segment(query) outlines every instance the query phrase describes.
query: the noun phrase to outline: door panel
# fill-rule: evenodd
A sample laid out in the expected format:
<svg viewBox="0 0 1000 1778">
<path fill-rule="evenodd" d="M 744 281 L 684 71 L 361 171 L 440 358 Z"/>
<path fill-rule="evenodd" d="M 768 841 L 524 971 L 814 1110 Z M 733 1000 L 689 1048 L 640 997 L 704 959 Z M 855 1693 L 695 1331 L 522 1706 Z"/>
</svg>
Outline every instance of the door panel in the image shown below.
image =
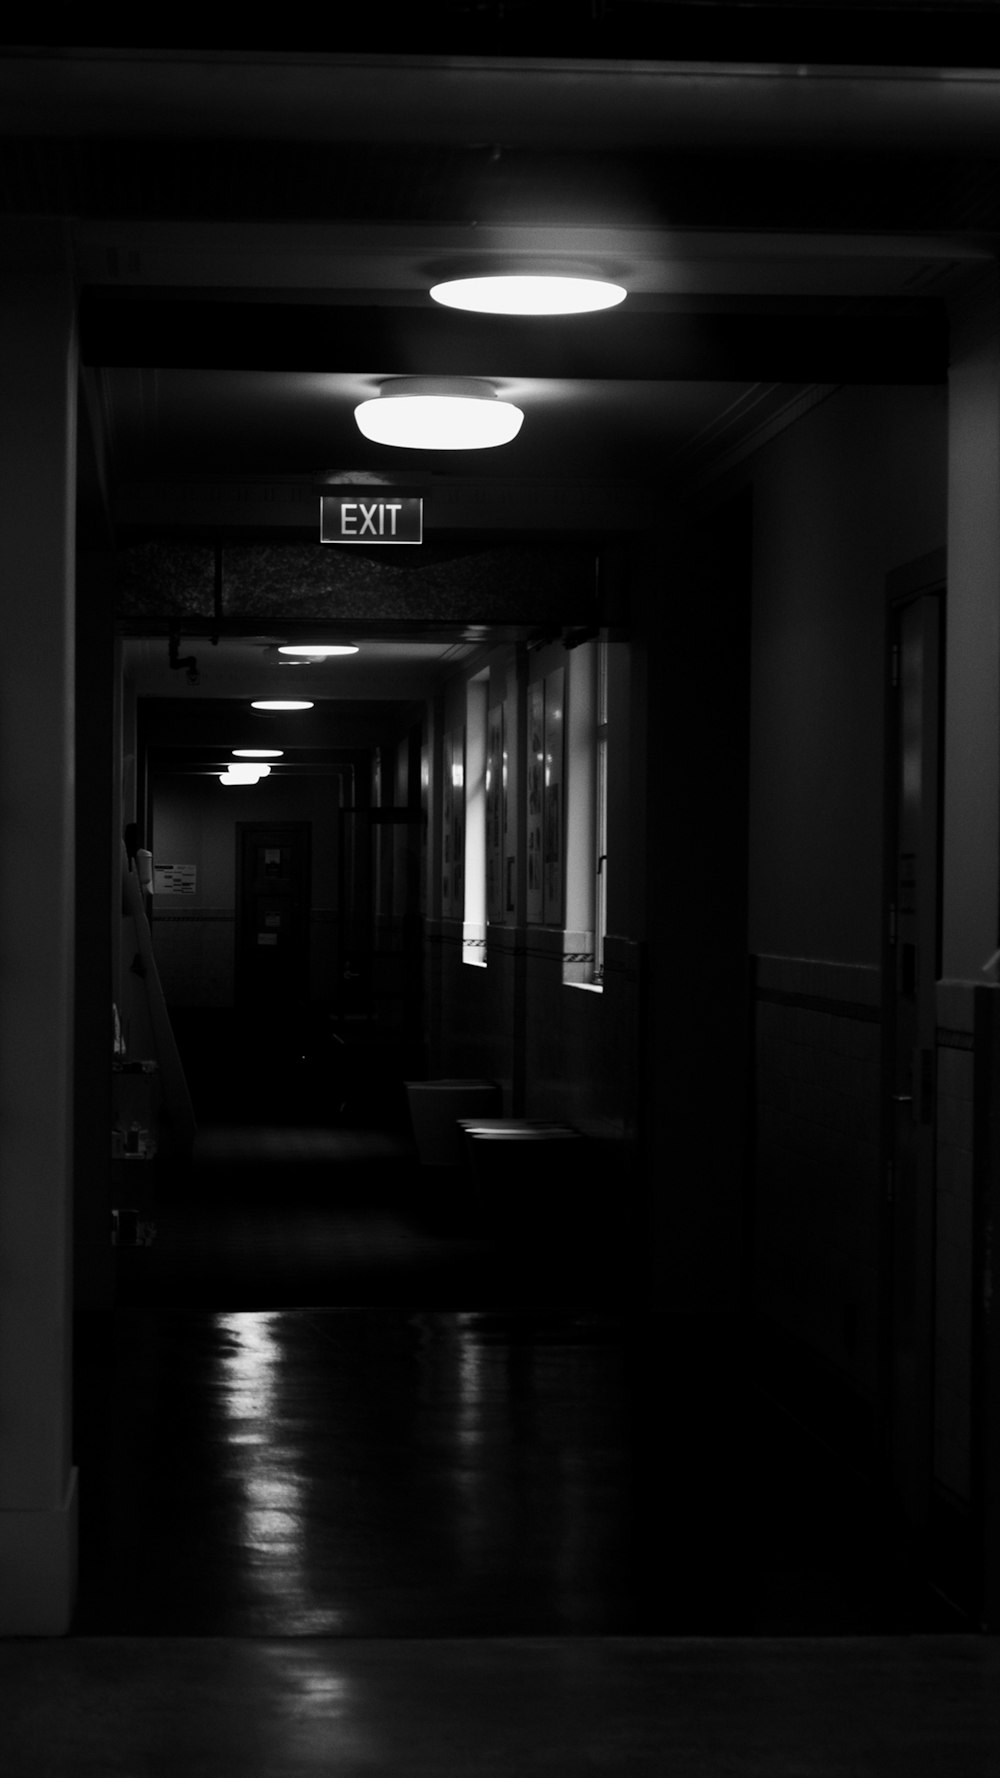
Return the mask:
<svg viewBox="0 0 1000 1778">
<path fill-rule="evenodd" d="M 310 826 L 309 822 L 264 824 L 237 823 L 237 907 L 235 996 L 238 1008 L 254 1010 L 301 1005 L 308 1000 L 308 947 L 310 904 Z"/>
</svg>

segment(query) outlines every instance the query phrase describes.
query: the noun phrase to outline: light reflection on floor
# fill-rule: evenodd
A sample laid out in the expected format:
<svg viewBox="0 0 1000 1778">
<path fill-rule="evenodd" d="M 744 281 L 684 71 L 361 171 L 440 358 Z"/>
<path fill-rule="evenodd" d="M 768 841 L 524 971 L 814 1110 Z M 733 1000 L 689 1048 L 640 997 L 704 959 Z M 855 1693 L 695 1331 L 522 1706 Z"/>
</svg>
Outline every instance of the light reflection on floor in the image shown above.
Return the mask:
<svg viewBox="0 0 1000 1778">
<path fill-rule="evenodd" d="M 343 1614 L 317 1595 L 307 1547 L 308 1491 L 301 1450 L 294 1442 L 295 1422 L 287 1414 L 284 1399 L 286 1353 L 280 1338 L 282 1317 L 279 1311 L 244 1311 L 221 1314 L 215 1319 L 224 1339 L 219 1350 L 220 1396 L 233 1455 L 226 1470 L 237 1479 L 242 1493 L 241 1540 L 250 1558 L 246 1569 L 258 1591 L 260 1607 L 287 1610 L 293 1605 L 301 1634 L 330 1634 L 342 1628 Z"/>
</svg>

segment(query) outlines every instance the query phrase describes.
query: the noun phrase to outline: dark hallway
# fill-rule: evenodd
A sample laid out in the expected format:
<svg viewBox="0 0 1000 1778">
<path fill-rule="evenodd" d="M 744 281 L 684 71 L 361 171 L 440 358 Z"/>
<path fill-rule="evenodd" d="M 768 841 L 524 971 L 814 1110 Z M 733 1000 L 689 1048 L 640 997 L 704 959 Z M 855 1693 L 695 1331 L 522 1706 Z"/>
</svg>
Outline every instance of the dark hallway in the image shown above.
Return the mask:
<svg viewBox="0 0 1000 1778">
<path fill-rule="evenodd" d="M 59 6 L 0 49 L 0 165 L 5 611 L 0 798 L 0 1754 L 3 1778 L 988 1778 L 1000 1771 L 1000 640 L 1000 0 L 436 0 L 430 7 L 225 19 L 150 12 L 125 41 Z M 406 1083 L 484 1083 L 519 1131 L 483 1130 L 448 1167 L 411 1135 Z"/>
</svg>

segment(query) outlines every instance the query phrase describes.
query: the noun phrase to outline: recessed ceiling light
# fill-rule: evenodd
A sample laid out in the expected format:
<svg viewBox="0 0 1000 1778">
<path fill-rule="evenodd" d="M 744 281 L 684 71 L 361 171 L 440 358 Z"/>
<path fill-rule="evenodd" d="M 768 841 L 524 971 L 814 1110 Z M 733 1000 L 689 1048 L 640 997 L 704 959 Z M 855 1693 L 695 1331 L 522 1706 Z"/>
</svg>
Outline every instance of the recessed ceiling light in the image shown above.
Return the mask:
<svg viewBox="0 0 1000 1778">
<path fill-rule="evenodd" d="M 485 313 L 531 316 L 559 315 L 594 312 L 616 306 L 628 295 L 624 287 L 602 279 L 576 276 L 515 274 L 511 275 L 471 277 L 445 281 L 434 286 L 429 293 L 436 302 L 449 307 Z"/>
<path fill-rule="evenodd" d="M 489 448 L 509 442 L 518 434 L 524 413 L 511 403 L 501 400 L 492 384 L 479 378 L 394 378 L 383 385 L 378 397 L 362 402 L 355 410 L 355 419 L 362 434 L 373 442 L 406 448 L 448 450 Z"/>
<path fill-rule="evenodd" d="M 299 711 L 315 707 L 312 701 L 304 700 L 269 699 L 267 700 L 253 700 L 251 708 L 264 711 Z"/>
<path fill-rule="evenodd" d="M 283 750 L 270 748 L 242 748 L 231 750 L 235 759 L 264 759 L 279 758 L 283 756 Z"/>
<path fill-rule="evenodd" d="M 359 652 L 358 646 L 345 644 L 304 644 L 300 645 L 279 645 L 278 653 L 287 656 L 301 656 L 307 659 L 319 659 L 336 656 L 349 656 Z"/>
</svg>

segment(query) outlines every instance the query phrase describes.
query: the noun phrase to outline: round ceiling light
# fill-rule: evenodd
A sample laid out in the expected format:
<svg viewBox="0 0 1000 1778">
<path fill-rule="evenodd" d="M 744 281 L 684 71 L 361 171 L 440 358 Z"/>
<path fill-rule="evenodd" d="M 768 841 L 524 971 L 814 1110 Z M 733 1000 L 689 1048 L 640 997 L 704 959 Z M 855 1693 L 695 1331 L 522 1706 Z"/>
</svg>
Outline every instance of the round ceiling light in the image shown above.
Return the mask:
<svg viewBox="0 0 1000 1778">
<path fill-rule="evenodd" d="M 270 772 L 270 765 L 259 763 L 232 762 L 227 767 L 225 772 L 218 774 L 220 782 L 226 785 L 242 784 L 247 785 L 255 784 Z"/>
<path fill-rule="evenodd" d="M 315 660 L 339 656 L 349 656 L 359 652 L 358 645 L 338 644 L 304 644 L 300 645 L 278 645 L 278 653 L 285 656 L 302 657 L 308 660 Z"/>
<path fill-rule="evenodd" d="M 595 312 L 618 305 L 628 295 L 624 287 L 601 279 L 566 275 L 517 275 L 469 277 L 446 281 L 433 286 L 428 294 L 437 302 L 449 307 L 478 312 L 519 316 L 563 315 Z"/>
<path fill-rule="evenodd" d="M 448 450 L 482 449 L 509 443 L 518 433 L 523 419 L 522 410 L 500 398 L 492 384 L 479 378 L 396 378 L 384 384 L 378 396 L 362 403 L 355 410 L 355 419 L 362 434 L 373 442 L 406 448 Z"/>
<path fill-rule="evenodd" d="M 261 760 L 266 759 L 279 758 L 283 756 L 283 750 L 272 748 L 241 748 L 232 750 L 234 759 Z"/>
<path fill-rule="evenodd" d="M 299 711 L 313 708 L 313 701 L 306 700 L 266 699 L 268 700 L 253 700 L 251 708 L 263 711 Z"/>
</svg>

